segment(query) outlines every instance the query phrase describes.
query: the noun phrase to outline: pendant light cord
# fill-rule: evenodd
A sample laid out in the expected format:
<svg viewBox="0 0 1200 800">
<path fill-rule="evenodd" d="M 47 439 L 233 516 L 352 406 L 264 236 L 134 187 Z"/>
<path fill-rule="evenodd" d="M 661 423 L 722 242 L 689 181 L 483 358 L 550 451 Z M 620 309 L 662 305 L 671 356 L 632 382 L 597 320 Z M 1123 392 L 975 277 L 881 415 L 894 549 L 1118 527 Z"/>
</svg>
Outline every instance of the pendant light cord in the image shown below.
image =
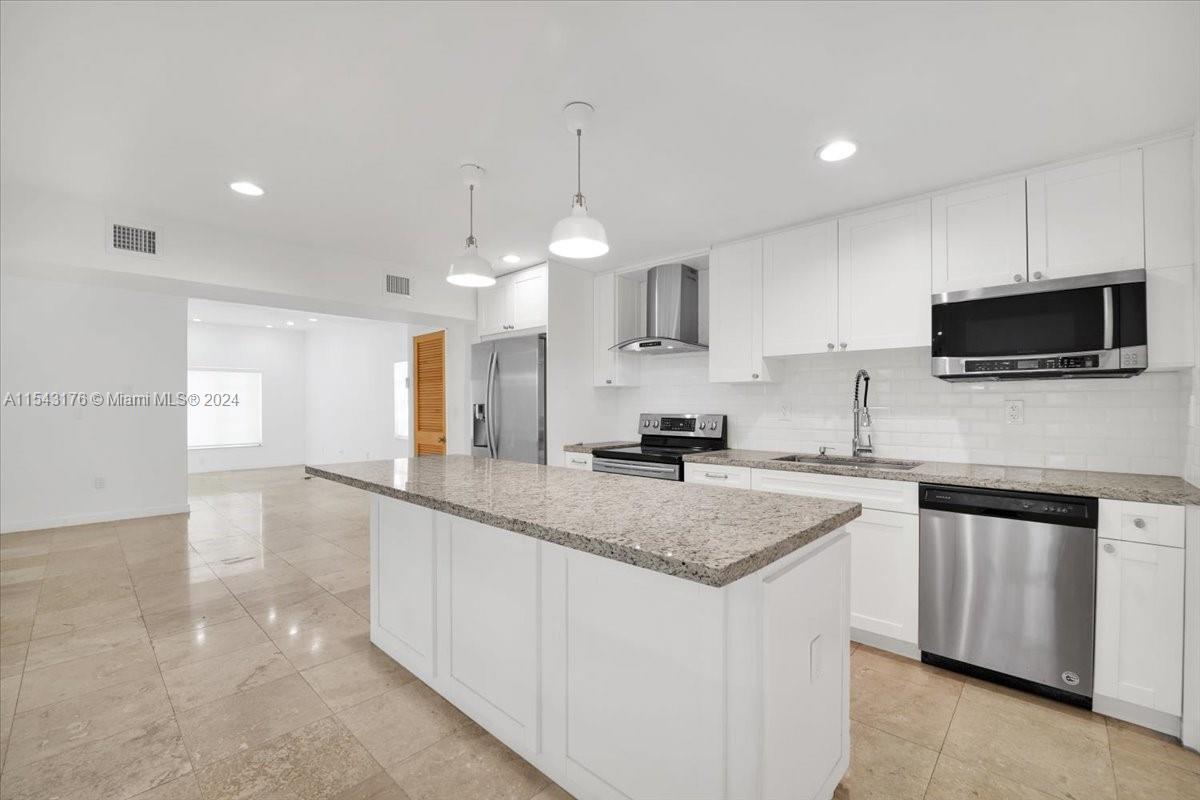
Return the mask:
<svg viewBox="0 0 1200 800">
<path fill-rule="evenodd" d="M 472 183 L 469 187 L 469 235 L 467 241 L 467 245 L 468 247 L 475 244 L 476 240 L 473 234 L 473 198 L 474 186 Z"/>
<path fill-rule="evenodd" d="M 576 132 L 577 140 L 577 193 L 575 198 L 576 204 L 583 205 L 583 196 L 581 190 L 581 148 L 582 130 L 578 128 Z"/>
</svg>

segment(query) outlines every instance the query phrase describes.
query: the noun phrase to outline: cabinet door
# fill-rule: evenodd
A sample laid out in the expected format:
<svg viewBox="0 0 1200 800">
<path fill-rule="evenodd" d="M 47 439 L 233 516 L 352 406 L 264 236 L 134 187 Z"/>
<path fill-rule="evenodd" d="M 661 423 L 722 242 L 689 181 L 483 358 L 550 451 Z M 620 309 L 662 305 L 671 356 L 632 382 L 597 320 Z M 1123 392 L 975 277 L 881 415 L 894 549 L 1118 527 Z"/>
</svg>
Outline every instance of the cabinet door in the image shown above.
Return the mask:
<svg viewBox="0 0 1200 800">
<path fill-rule="evenodd" d="M 1143 151 L 1145 207 L 1145 238 L 1146 266 L 1147 270 L 1195 264 L 1193 223 L 1195 204 L 1192 185 L 1193 175 L 1193 137 L 1182 137 L 1147 146 Z"/>
<path fill-rule="evenodd" d="M 1030 280 L 1049 279 L 1144 267 L 1142 151 L 1136 150 L 1122 154 L 1106 157 L 1032 174 L 1027 179 L 1028 203 L 1029 274 Z"/>
<path fill-rule="evenodd" d="M 1099 539 L 1096 604 L 1095 693 L 1173 715 L 1181 714 L 1182 702 L 1184 575 L 1184 549 L 1173 547 Z"/>
<path fill-rule="evenodd" d="M 1026 245 L 1026 211 L 1025 180 L 1021 178 L 935 195 L 932 200 L 932 292 L 936 293 L 991 286 L 1024 281 L 1027 276 Z"/>
<path fill-rule="evenodd" d="M 548 267 L 544 265 L 523 270 L 512 275 L 513 318 L 511 322 L 515 330 L 545 326 L 547 322 Z"/>
<path fill-rule="evenodd" d="M 919 539 L 917 515 L 864 509 L 861 516 L 846 526 L 851 536 L 851 624 L 853 628 L 916 645 L 918 620 Z"/>
<path fill-rule="evenodd" d="M 830 222 L 787 231 L 765 237 L 763 247 L 762 303 L 763 307 L 763 356 L 776 356 L 820 352 L 834 349 L 837 336 L 837 222 Z"/>
<path fill-rule="evenodd" d="M 754 382 L 768 380 L 762 357 L 762 239 L 758 239 L 714 247 L 710 254 L 709 379 L 713 382 Z"/>
<path fill-rule="evenodd" d="M 1195 268 L 1191 265 L 1147 270 L 1147 339 L 1149 368 L 1153 370 L 1177 369 L 1193 366 L 1195 362 L 1195 330 L 1197 309 L 1194 299 Z"/>
<path fill-rule="evenodd" d="M 477 294 L 478 336 L 484 336 L 501 333 L 508 331 L 512 320 L 512 284 L 509 276 L 501 276 L 493 286 L 479 289 Z"/>
<path fill-rule="evenodd" d="M 612 273 L 597 276 L 594 281 L 593 386 L 616 386 L 617 378 L 616 370 L 617 364 L 616 352 L 609 348 L 617 343 L 616 332 L 616 276 Z"/>
<path fill-rule="evenodd" d="M 838 348 L 858 350 L 926 346 L 930 345 L 931 243 L 930 200 L 925 199 L 846 217 L 839 220 L 839 333 Z"/>
<path fill-rule="evenodd" d="M 428 682 L 435 673 L 435 570 L 436 550 L 435 511 L 387 498 L 373 498 L 374 504 L 371 531 L 371 640 L 388 654 Z"/>
</svg>

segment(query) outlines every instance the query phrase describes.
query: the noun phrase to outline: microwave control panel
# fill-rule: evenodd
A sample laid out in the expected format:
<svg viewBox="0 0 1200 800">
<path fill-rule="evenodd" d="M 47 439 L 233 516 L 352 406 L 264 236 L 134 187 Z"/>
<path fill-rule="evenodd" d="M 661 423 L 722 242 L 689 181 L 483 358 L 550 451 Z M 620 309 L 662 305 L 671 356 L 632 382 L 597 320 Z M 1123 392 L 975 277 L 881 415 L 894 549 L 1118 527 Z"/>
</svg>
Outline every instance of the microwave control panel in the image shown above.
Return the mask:
<svg viewBox="0 0 1200 800">
<path fill-rule="evenodd" d="M 1083 369 L 1099 367 L 1099 356 L 1094 354 L 1089 355 L 1016 359 L 988 360 L 971 360 L 967 362 L 965 371 L 969 373 L 978 372 L 990 372 L 1044 370 Z"/>
</svg>

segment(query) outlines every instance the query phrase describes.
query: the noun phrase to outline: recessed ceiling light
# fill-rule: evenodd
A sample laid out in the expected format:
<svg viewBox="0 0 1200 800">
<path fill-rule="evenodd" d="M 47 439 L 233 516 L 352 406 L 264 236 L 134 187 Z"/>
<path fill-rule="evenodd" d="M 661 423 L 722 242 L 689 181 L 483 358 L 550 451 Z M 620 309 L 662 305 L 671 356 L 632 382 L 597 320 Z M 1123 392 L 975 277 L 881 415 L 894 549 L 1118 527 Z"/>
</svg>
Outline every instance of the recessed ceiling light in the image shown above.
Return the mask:
<svg viewBox="0 0 1200 800">
<path fill-rule="evenodd" d="M 192 320 L 194 322 L 201 322 L 201 318 L 197 317 L 193 317 Z"/>
<path fill-rule="evenodd" d="M 310 322 L 316 322 L 319 320 L 316 318 L 308 318 L 307 321 Z"/>
<path fill-rule="evenodd" d="M 295 321 L 288 320 L 285 324 L 290 327 L 295 325 Z"/>
<path fill-rule="evenodd" d="M 831 162 L 835 162 L 843 160 L 853 156 L 857 150 L 857 146 L 854 142 L 847 140 L 835 140 L 826 144 L 818 150 L 817 155 L 822 161 Z"/>
<path fill-rule="evenodd" d="M 253 197 L 258 197 L 264 195 L 265 191 L 259 186 L 251 182 L 245 181 L 235 181 L 229 185 L 232 190 L 240 194 Z"/>
<path fill-rule="evenodd" d="M 515 254 L 507 254 L 502 257 L 502 261 L 508 264 L 513 265 L 520 263 L 521 257 Z"/>
</svg>

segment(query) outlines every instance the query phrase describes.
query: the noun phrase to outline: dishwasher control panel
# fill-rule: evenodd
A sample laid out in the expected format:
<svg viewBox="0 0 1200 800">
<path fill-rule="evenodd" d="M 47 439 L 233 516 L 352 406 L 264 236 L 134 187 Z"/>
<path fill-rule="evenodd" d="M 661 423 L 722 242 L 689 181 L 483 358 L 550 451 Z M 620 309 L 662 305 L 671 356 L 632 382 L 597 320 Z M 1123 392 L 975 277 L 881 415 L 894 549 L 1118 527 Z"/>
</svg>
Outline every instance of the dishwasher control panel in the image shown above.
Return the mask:
<svg viewBox="0 0 1200 800">
<path fill-rule="evenodd" d="M 1099 503 L 1094 499 L 1055 495 L 960 487 L 927 485 L 922 484 L 918 502 L 922 508 L 933 508 L 963 513 L 987 514 L 1054 522 L 1081 527 L 1095 527 Z"/>
</svg>

